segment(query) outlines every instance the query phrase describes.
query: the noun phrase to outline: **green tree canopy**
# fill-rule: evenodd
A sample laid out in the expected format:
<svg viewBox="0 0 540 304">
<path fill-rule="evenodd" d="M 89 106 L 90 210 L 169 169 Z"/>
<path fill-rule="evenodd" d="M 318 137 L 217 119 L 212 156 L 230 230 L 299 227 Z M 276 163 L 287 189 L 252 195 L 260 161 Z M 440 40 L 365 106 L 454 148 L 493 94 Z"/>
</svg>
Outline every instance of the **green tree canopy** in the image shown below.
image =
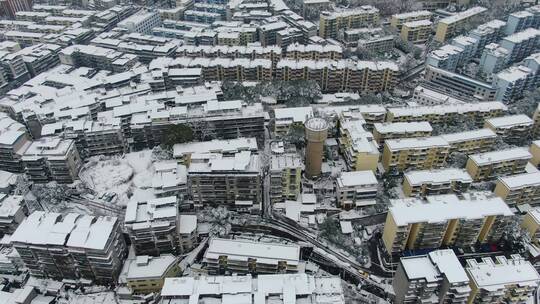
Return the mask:
<svg viewBox="0 0 540 304">
<path fill-rule="evenodd" d="M 162 142 L 165 148 L 171 148 L 175 144 L 180 143 L 191 142 L 194 138 L 194 133 L 192 129 L 189 125 L 185 124 L 178 124 L 176 125 L 170 125 L 165 133 L 164 138 Z"/>
</svg>

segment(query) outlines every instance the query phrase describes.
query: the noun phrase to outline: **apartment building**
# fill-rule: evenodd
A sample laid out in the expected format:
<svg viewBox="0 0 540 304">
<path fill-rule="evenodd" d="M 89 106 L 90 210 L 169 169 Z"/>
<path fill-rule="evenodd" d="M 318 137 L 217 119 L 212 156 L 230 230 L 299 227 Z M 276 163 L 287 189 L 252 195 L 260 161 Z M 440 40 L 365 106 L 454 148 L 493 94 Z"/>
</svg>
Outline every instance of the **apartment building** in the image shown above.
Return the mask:
<svg viewBox="0 0 540 304">
<path fill-rule="evenodd" d="M 187 170 L 186 166 L 178 164 L 177 161 L 172 160 L 170 161 L 164 161 L 154 162 L 154 173 L 152 179 L 152 186 L 154 194 L 158 197 L 176 196 L 182 198 L 187 197 L 188 191 L 187 174 Z"/>
<path fill-rule="evenodd" d="M 24 167 L 22 163 L 22 156 L 31 143 L 29 136 L 25 130 L 24 126 L 8 117 L 8 116 L 4 114 L 0 116 L 0 123 L 9 125 L 10 127 L 2 129 L 0 133 L 0 169 L 5 171 L 17 173 L 21 173 L 24 171 Z"/>
<path fill-rule="evenodd" d="M 174 255 L 168 254 L 163 254 L 163 255 L 152 257 L 154 256 L 140 255 L 129 258 L 125 261 L 120 279 L 120 283 L 125 283 L 133 294 L 147 294 L 160 292 L 163 287 L 164 282 L 166 278 L 179 276 L 178 275 L 182 272 L 178 264 L 178 259 Z"/>
<path fill-rule="evenodd" d="M 131 16 L 119 22 L 118 22 L 117 26 L 126 30 L 131 33 L 135 32 L 143 34 L 151 34 L 151 30 L 155 27 L 158 27 L 162 25 L 161 17 L 158 11 L 146 11 L 142 10 Z"/>
<path fill-rule="evenodd" d="M 61 49 L 60 45 L 50 44 L 38 44 L 23 49 L 17 52 L 17 53 L 21 55 L 28 71 L 32 78 L 39 74 L 48 70 L 59 64 L 59 58 L 58 54 Z"/>
<path fill-rule="evenodd" d="M 353 171 L 351 172 L 342 172 L 336 179 L 336 191 L 338 206 L 343 209 L 348 210 L 356 207 L 363 202 L 361 201 L 374 200 L 377 195 L 378 189 L 378 181 L 373 171 Z"/>
<path fill-rule="evenodd" d="M 126 54 L 109 49 L 90 45 L 72 45 L 61 50 L 59 54 L 60 63 L 78 67 L 82 66 L 111 71 L 118 73 L 130 70 L 138 61 L 136 56 L 130 54 Z"/>
<path fill-rule="evenodd" d="M 300 246 L 293 244 L 284 244 L 252 241 L 248 240 L 211 238 L 209 242 L 208 247 L 204 254 L 203 263 L 206 264 L 209 274 L 215 275 L 234 274 L 266 274 L 295 273 L 299 271 L 300 257 Z"/>
<path fill-rule="evenodd" d="M 409 171 L 404 174 L 403 185 L 403 192 L 406 197 L 425 197 L 425 196 L 442 194 L 461 193 L 467 192 L 473 180 L 466 170 L 454 168 L 443 168 L 445 169 L 433 170 L 429 170 Z"/>
<path fill-rule="evenodd" d="M 202 154 L 198 154 L 195 162 L 193 154 L 188 170 L 188 178 L 191 196 L 195 205 L 206 205 L 210 204 L 215 205 L 223 204 L 240 211 L 258 213 L 261 209 L 262 195 L 261 184 L 262 180 L 260 159 L 258 155 L 254 155 L 249 151 L 242 151 L 230 156 L 226 156 L 218 153 Z"/>
<path fill-rule="evenodd" d="M 267 23 L 262 25 L 257 28 L 260 42 L 263 47 L 265 47 L 277 44 L 277 33 L 290 27 L 286 22 L 282 21 L 278 21 L 274 22 Z"/>
<path fill-rule="evenodd" d="M 462 153 L 467 155 L 487 152 L 494 149 L 494 145 L 497 135 L 495 132 L 488 128 L 479 129 L 454 133 L 446 134 L 440 136 L 449 143 L 451 147 L 451 152 L 457 152 Z"/>
<path fill-rule="evenodd" d="M 526 149 L 520 148 L 512 148 L 509 149 L 483 153 L 470 155 L 466 165 L 466 169 L 474 181 L 481 181 L 490 180 L 498 177 L 521 173 L 525 172 L 525 167 L 532 156 Z"/>
<path fill-rule="evenodd" d="M 400 34 L 400 37 L 405 41 L 410 42 L 414 44 L 422 43 L 426 42 L 429 38 L 431 31 L 432 22 L 428 20 L 420 20 L 416 21 L 412 21 L 403 23 Z"/>
<path fill-rule="evenodd" d="M 13 234 L 22 221 L 25 219 L 28 212 L 23 196 L 17 195 L 9 195 L 4 193 L 0 193 L 0 236 L 9 235 Z"/>
<path fill-rule="evenodd" d="M 510 35 L 514 33 L 522 31 L 528 28 L 538 28 L 540 25 L 540 16 L 539 12 L 540 6 L 536 5 L 525 10 L 514 12 L 509 15 L 507 20 L 507 24 L 505 28 L 505 34 Z"/>
<path fill-rule="evenodd" d="M 299 198 L 301 191 L 301 187 L 302 173 L 304 169 L 304 164 L 302 158 L 296 154 L 281 154 L 279 155 L 272 155 L 270 162 L 270 199 L 272 203 L 282 202 L 286 200 L 291 200 L 295 201 Z"/>
<path fill-rule="evenodd" d="M 540 140 L 536 140 L 538 141 L 533 141 L 530 147 L 529 146 L 529 151 L 532 156 L 531 160 L 529 161 L 536 167 L 540 167 Z"/>
<path fill-rule="evenodd" d="M 348 168 L 353 171 L 363 171 L 370 170 L 376 173 L 380 155 L 379 148 L 371 133 L 365 130 L 363 126 L 366 122 L 362 119 L 353 119 L 345 117 L 341 117 L 339 127 L 339 137 L 338 143 L 342 154 L 343 154 Z"/>
<path fill-rule="evenodd" d="M 464 61 L 464 49 L 460 47 L 450 44 L 446 44 L 436 50 L 430 52 L 426 60 L 426 64 L 438 68 L 449 71 L 455 71 L 459 65 L 461 65 Z"/>
<path fill-rule="evenodd" d="M 205 276 L 189 277 L 167 278 L 161 291 L 161 300 L 158 304 L 172 304 L 179 301 L 183 302 L 192 299 L 199 302 L 217 301 L 224 302 L 240 303 L 254 299 L 262 303 L 282 302 L 285 297 L 289 298 L 293 301 L 301 302 L 307 299 L 323 299 L 334 304 L 345 304 L 344 292 L 339 277 L 327 277 L 313 276 L 303 273 L 295 274 L 259 275 L 253 279 L 251 275 L 239 276 Z M 205 288 L 208 286 L 216 287 L 211 289 Z"/>
<path fill-rule="evenodd" d="M 214 81 L 268 81 L 272 80 L 272 61 L 265 59 L 259 59 L 251 60 L 244 58 L 233 59 L 213 58 L 190 58 L 180 57 L 174 58 L 160 57 L 150 63 L 150 70 L 156 69 L 171 68 L 185 69 L 188 68 L 200 68 L 202 72 L 202 79 L 209 82 Z"/>
<path fill-rule="evenodd" d="M 471 292 L 467 302 L 472 303 L 523 303 L 528 301 L 533 295 L 540 281 L 540 276 L 532 264 L 518 254 L 514 254 L 508 259 L 504 256 L 497 256 L 494 260 L 490 257 L 484 257 L 481 262 L 474 259 L 468 259 L 467 264 L 465 268 L 470 280 L 470 284 Z"/>
<path fill-rule="evenodd" d="M 394 62 L 382 61 L 352 61 L 340 60 L 336 61 L 328 60 L 298 60 L 282 59 L 278 63 L 275 69 L 275 79 L 284 81 L 305 80 L 313 80 L 317 82 L 323 92 L 353 91 L 366 92 L 378 92 L 392 90 L 397 81 L 398 67 Z"/>
<path fill-rule="evenodd" d="M 540 172 L 533 172 L 531 173 L 526 173 L 501 177 L 498 178 L 494 193 L 498 196 L 505 200 L 506 203 L 510 205 L 531 204 L 536 204 L 540 199 Z"/>
<path fill-rule="evenodd" d="M 509 55 L 509 51 L 505 48 L 496 43 L 491 43 L 486 45 L 482 53 L 479 64 L 481 71 L 483 77 L 488 80 L 494 78 L 493 74 L 497 73 L 502 70 L 507 66 L 507 59 Z"/>
<path fill-rule="evenodd" d="M 406 107 L 387 108 L 386 122 L 402 122 L 427 121 L 432 124 L 443 123 L 458 118 L 466 119 L 473 122 L 478 126 L 482 126 L 487 118 L 502 116 L 509 109 L 501 102 L 493 101 L 495 102 L 484 102 L 460 104 L 451 104 L 428 106 Z"/>
<path fill-rule="evenodd" d="M 130 200 L 127 206 L 125 216 L 124 223 L 134 248 L 137 255 L 151 255 L 155 256 L 166 253 L 177 253 L 180 251 L 179 244 L 179 228 L 178 199 L 174 196 L 151 199 L 144 201 L 139 201 L 135 199 Z"/>
<path fill-rule="evenodd" d="M 534 89 L 536 86 L 536 81 L 534 73 L 529 67 L 519 65 L 521 66 L 516 66 L 510 67 L 496 74 L 494 78 L 494 85 L 496 88 L 495 98 L 508 103 L 516 99 L 518 99 L 524 96 L 524 92 Z"/>
<path fill-rule="evenodd" d="M 471 60 L 476 56 L 477 50 L 478 40 L 475 38 L 469 36 L 461 35 L 456 37 L 455 37 L 451 40 L 450 44 L 460 48 L 463 49 L 462 56 L 462 64 L 468 63 Z"/>
<path fill-rule="evenodd" d="M 412 102 L 416 103 L 417 105 L 424 106 L 429 106 L 449 104 L 460 104 L 464 102 L 446 94 L 441 93 L 428 88 L 422 85 L 419 85 L 415 87 L 412 98 Z"/>
<path fill-rule="evenodd" d="M 447 249 L 433 251 L 426 255 L 422 255 L 403 257 L 400 260 L 393 281 L 393 286 L 395 294 L 395 303 L 462 303 L 466 303 L 472 288 L 469 287 L 469 279 L 453 250 Z"/>
<path fill-rule="evenodd" d="M 442 246 L 449 246 L 462 247 L 471 246 L 477 243 L 489 243 L 499 241 L 513 213 L 502 199 L 486 193 L 468 193 L 459 198 L 454 194 L 428 196 L 424 199 L 412 198 L 393 200 L 388 212 L 382 237 L 388 254 L 397 254 L 406 250 L 438 248 Z"/>
<path fill-rule="evenodd" d="M 52 180 L 61 183 L 73 183 L 78 177 L 78 172 L 83 163 L 73 140 L 69 139 L 64 139 L 57 137 L 44 137 L 40 139 L 33 141 L 24 152 L 21 159 L 24 167 L 25 172 L 30 180 L 36 183 L 45 183 Z"/>
<path fill-rule="evenodd" d="M 274 133 L 277 135 L 285 135 L 290 131 L 291 126 L 298 125 L 302 126 L 309 118 L 313 117 L 313 108 L 309 106 L 307 107 L 278 108 L 274 109 Z"/>
<path fill-rule="evenodd" d="M 468 23 L 472 22 L 482 16 L 483 13 L 487 11 L 487 8 L 477 6 L 450 16 L 439 20 L 437 26 L 435 37 L 435 40 L 441 43 L 443 43 L 448 39 L 454 36 L 462 30 Z"/>
<path fill-rule="evenodd" d="M 384 145 L 382 159 L 382 164 L 386 172 L 396 171 L 401 173 L 407 169 L 429 169 L 440 168 L 444 166 L 450 151 L 450 146 L 448 142 L 441 137 L 435 137 L 412 138 L 396 139 L 386 140 Z"/>
<path fill-rule="evenodd" d="M 338 60 L 342 59 L 342 55 L 343 49 L 339 46 L 330 44 L 326 45 L 308 44 L 307 45 L 295 43 L 288 46 L 287 45 L 286 58 L 294 60 L 325 60 L 323 59 L 332 60 Z"/>
<path fill-rule="evenodd" d="M 133 138 L 131 144 L 135 150 L 153 147 L 160 144 L 171 125 L 184 124 L 188 123 L 194 126 L 196 138 L 204 138 L 210 134 L 221 139 L 233 139 L 239 137 L 251 137 L 262 138 L 264 130 L 264 112 L 261 103 L 247 104 L 240 100 L 224 101 L 210 100 L 201 105 L 190 107 L 189 112 L 187 106 L 178 106 L 165 110 L 143 101 L 119 106 L 113 109 L 115 117 L 120 117 L 122 121 L 121 127 L 125 138 Z M 156 109 L 152 113 L 146 110 Z"/>
<path fill-rule="evenodd" d="M 180 217 L 179 235 L 180 239 L 180 251 L 185 253 L 189 252 L 199 245 L 199 236 L 197 228 L 197 215 L 193 214 L 181 214 Z"/>
<path fill-rule="evenodd" d="M 468 36 L 477 40 L 477 46 L 476 55 L 480 55 L 484 48 L 489 44 L 498 42 L 503 35 L 506 26 L 506 22 L 496 19 L 494 19 L 480 25 L 468 33 Z"/>
<path fill-rule="evenodd" d="M 260 59 L 264 59 L 271 60 L 274 66 L 282 57 L 282 52 L 281 48 L 274 46 L 263 47 L 257 46 L 247 46 L 243 47 L 237 46 L 211 46 L 201 45 L 197 46 L 191 45 L 181 45 L 176 50 L 176 57 L 188 57 L 195 58 L 199 57 L 208 58 L 229 58 L 233 59 L 242 58 L 246 58 L 251 60 Z"/>
<path fill-rule="evenodd" d="M 400 122 L 392 123 L 394 122 L 376 123 L 374 124 L 373 137 L 377 143 L 381 146 L 383 146 L 385 141 L 389 139 L 407 138 L 426 137 L 431 136 L 432 130 L 433 130 L 429 122 L 422 121 L 420 122 Z"/>
<path fill-rule="evenodd" d="M 99 217 L 69 213 L 65 215 L 49 212 L 36 211 L 21 223 L 10 239 L 11 244 L 18 252 L 25 266 L 29 270 L 31 275 L 40 278 L 49 278 L 57 280 L 70 280 L 83 279 L 90 280 L 98 284 L 115 284 L 119 276 L 126 253 L 126 245 L 123 238 L 119 222 L 116 217 L 103 216 Z"/>
<path fill-rule="evenodd" d="M 340 30 L 345 30 L 353 28 L 358 28 L 378 24 L 379 20 L 379 10 L 374 7 L 367 5 L 365 5 L 358 8 L 341 11 L 334 11 L 330 12 L 326 11 L 321 12 L 319 26 L 319 35 L 323 38 L 332 38 L 336 39 Z"/>
<path fill-rule="evenodd" d="M 539 104 L 533 115 L 533 121 L 534 121 L 532 133 L 534 139 L 540 139 L 540 102 Z"/>
<path fill-rule="evenodd" d="M 507 49 L 509 54 L 507 58 L 507 63 L 509 64 L 521 61 L 526 57 L 532 54 L 536 49 L 540 39 L 540 30 L 533 28 L 529 28 L 522 31 L 503 38 L 500 43 L 501 47 Z"/>
<path fill-rule="evenodd" d="M 390 24 L 391 26 L 399 31 L 401 31 L 403 24 L 409 22 L 423 20 L 430 20 L 432 16 L 432 13 L 426 10 L 423 10 L 419 11 L 415 11 L 397 14 L 392 15 L 391 17 Z"/>
<path fill-rule="evenodd" d="M 494 100 L 496 93 L 496 88 L 491 84 L 456 73 L 431 66 L 427 66 L 425 76 L 426 84 L 432 87 L 432 89 L 436 89 L 443 93 L 467 100 L 479 100 L 483 101 L 490 100 Z"/>
<path fill-rule="evenodd" d="M 12 19 L 15 17 L 17 12 L 24 11 L 31 11 L 32 9 L 32 1 L 24 0 L 3 0 L 5 1 L 0 1 L 0 11 L 1 11 L 0 15 L 7 18 Z"/>
<path fill-rule="evenodd" d="M 528 211 L 523 217 L 521 224 L 521 228 L 526 230 L 531 238 L 531 241 L 537 244 L 539 242 L 540 234 L 540 210 L 536 208 Z"/>
<path fill-rule="evenodd" d="M 533 120 L 526 115 L 522 114 L 516 115 L 505 116 L 487 119 L 485 123 L 484 127 L 492 130 L 506 142 L 511 143 L 517 143 L 521 142 L 524 138 L 528 138 L 531 134 L 532 129 L 533 125 Z"/>
<path fill-rule="evenodd" d="M 382 36 L 378 35 L 368 36 L 367 35 L 362 38 L 352 43 L 352 47 L 356 47 L 375 53 L 383 53 L 391 51 L 395 44 L 393 35 L 388 35 Z"/>
<path fill-rule="evenodd" d="M 191 158 L 193 154 L 218 153 L 230 156 L 242 151 L 249 151 L 256 154 L 258 150 L 258 146 L 256 138 L 250 137 L 251 138 L 239 137 L 240 138 L 225 140 L 221 140 L 217 139 L 209 141 L 192 142 L 173 145 L 173 157 L 180 163 L 189 166 L 191 162 Z"/>
</svg>

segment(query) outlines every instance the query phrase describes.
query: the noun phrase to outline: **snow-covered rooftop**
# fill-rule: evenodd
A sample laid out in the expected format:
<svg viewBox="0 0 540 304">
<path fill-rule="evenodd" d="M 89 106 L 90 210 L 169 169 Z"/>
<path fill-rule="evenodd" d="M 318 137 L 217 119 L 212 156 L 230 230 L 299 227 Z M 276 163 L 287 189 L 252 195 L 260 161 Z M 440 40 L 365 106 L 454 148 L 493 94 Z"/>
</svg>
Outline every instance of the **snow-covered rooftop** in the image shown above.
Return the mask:
<svg viewBox="0 0 540 304">
<path fill-rule="evenodd" d="M 410 138 L 396 139 L 389 139 L 385 141 L 385 145 L 392 151 L 397 151 L 407 149 L 422 149 L 429 148 L 446 147 L 450 147 L 449 143 L 440 136 L 433 136 L 431 137 Z"/>
<path fill-rule="evenodd" d="M 451 144 L 455 144 L 466 141 L 486 139 L 487 138 L 496 138 L 497 136 L 495 132 L 488 128 L 479 129 L 454 133 L 445 134 L 441 135 L 447 142 Z"/>
<path fill-rule="evenodd" d="M 304 273 L 300 274 L 258 275 L 256 279 L 249 275 L 243 276 L 209 276 L 166 278 L 160 295 L 166 299 L 188 298 L 194 301 L 217 300 L 224 304 L 234 304 L 247 303 L 262 304 L 270 302 L 283 303 L 294 303 L 297 298 L 301 298 L 305 304 L 318 304 L 323 303 L 346 304 L 340 279 L 336 277 L 315 277 Z"/>
<path fill-rule="evenodd" d="M 275 243 L 259 242 L 243 240 L 212 238 L 209 242 L 208 248 L 204 254 L 204 258 L 216 260 L 221 256 L 227 256 L 229 261 L 243 261 L 247 262 L 250 258 L 256 259 L 258 263 L 269 264 L 278 264 L 279 261 L 285 261 L 290 265 L 298 265 L 300 257 L 300 247 L 297 245 L 288 245 Z"/>
<path fill-rule="evenodd" d="M 410 171 L 405 173 L 404 177 L 409 183 L 412 186 L 420 185 L 425 183 L 436 184 L 441 184 L 450 182 L 454 181 L 458 181 L 471 183 L 472 179 L 466 170 L 454 168 L 444 168 L 446 169 L 432 170 L 426 170 Z"/>
<path fill-rule="evenodd" d="M 514 189 L 518 189 L 524 187 L 536 186 L 540 186 L 540 171 L 535 172 L 526 173 L 501 177 L 498 178 L 499 181 L 505 185 L 511 190 Z"/>
<path fill-rule="evenodd" d="M 486 8 L 477 6 L 464 11 L 460 12 L 448 17 L 444 18 L 438 21 L 441 23 L 449 24 L 462 21 L 469 18 L 481 13 L 482 13 L 488 10 Z"/>
<path fill-rule="evenodd" d="M 391 201 L 392 206 L 389 208 L 389 212 L 398 226 L 404 226 L 413 223 L 420 223 L 424 222 L 433 223 L 444 222 L 453 219 L 477 219 L 497 215 L 509 216 L 513 214 L 508 206 L 501 198 L 497 197 L 488 196 L 482 193 L 469 193 L 462 200 L 453 194 L 429 196 L 425 200 L 417 198 L 396 199 Z"/>
<path fill-rule="evenodd" d="M 89 216 L 72 213 L 61 215 L 57 213 L 39 211 L 35 211 L 24 220 L 10 238 L 12 243 L 18 243 L 40 245 L 48 245 L 63 246 L 101 250 L 104 249 L 112 233 L 117 221 L 116 217 L 103 216 L 99 217 Z"/>
<path fill-rule="evenodd" d="M 430 132 L 433 130 L 429 122 L 424 121 L 420 122 L 399 122 L 391 123 L 393 122 L 378 123 L 374 123 L 374 130 L 381 134 L 394 133 L 403 133 L 426 132 Z"/>
<path fill-rule="evenodd" d="M 336 180 L 339 187 L 358 187 L 375 186 L 379 183 L 372 170 L 366 171 L 360 171 L 342 172 Z"/>
<path fill-rule="evenodd" d="M 173 255 L 169 254 L 163 254 L 157 257 L 147 256 L 136 256 L 135 258 L 126 260 L 123 267 L 122 272 L 127 280 L 139 280 L 160 278 L 166 275 L 167 271 L 177 262 L 177 258 Z"/>
<path fill-rule="evenodd" d="M 501 128 L 510 128 L 518 126 L 532 126 L 533 120 L 526 115 L 522 114 L 514 115 L 498 117 L 487 119 L 486 123 L 491 126 L 498 129 Z"/>
<path fill-rule="evenodd" d="M 243 137 L 239 138 L 226 140 L 220 140 L 218 139 L 209 141 L 201 142 L 192 142 L 188 143 L 176 144 L 173 147 L 173 156 L 177 158 L 185 156 L 186 154 L 197 153 L 214 153 L 233 154 L 242 151 L 251 151 L 256 152 L 258 149 L 256 138 L 244 138 Z"/>
<path fill-rule="evenodd" d="M 528 286 L 536 288 L 540 281 L 540 276 L 536 270 L 530 262 L 524 259 L 519 255 L 512 255 L 511 259 L 501 256 L 497 256 L 495 261 L 490 257 L 482 258 L 482 262 L 472 259 L 467 260 L 466 270 L 471 280 L 477 286 L 482 289 L 489 291 L 505 290 L 508 285 Z"/>
<path fill-rule="evenodd" d="M 500 162 L 516 160 L 520 159 L 529 160 L 532 156 L 526 149 L 522 148 L 514 148 L 510 149 L 489 152 L 471 155 L 468 157 L 473 161 L 480 166 L 487 165 Z"/>
</svg>

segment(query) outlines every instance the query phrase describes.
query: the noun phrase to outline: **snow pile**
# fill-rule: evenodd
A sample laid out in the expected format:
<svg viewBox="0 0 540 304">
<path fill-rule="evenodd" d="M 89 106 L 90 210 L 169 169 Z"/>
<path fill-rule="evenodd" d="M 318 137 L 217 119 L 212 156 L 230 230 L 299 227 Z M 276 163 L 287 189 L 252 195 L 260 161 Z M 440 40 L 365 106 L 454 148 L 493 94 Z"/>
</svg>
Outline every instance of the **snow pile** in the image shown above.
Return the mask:
<svg viewBox="0 0 540 304">
<path fill-rule="evenodd" d="M 115 156 L 112 157 L 98 156 L 90 158 L 89 162 L 84 166 L 79 175 L 80 179 L 90 189 L 94 191 L 97 197 L 101 197 L 107 194 L 116 194 L 117 198 L 115 203 L 121 205 L 126 205 L 129 200 L 133 197 L 139 200 L 154 198 L 153 191 L 151 187 L 151 183 L 154 170 L 151 150 L 144 150 L 142 151 L 129 153 L 121 157 Z"/>
</svg>

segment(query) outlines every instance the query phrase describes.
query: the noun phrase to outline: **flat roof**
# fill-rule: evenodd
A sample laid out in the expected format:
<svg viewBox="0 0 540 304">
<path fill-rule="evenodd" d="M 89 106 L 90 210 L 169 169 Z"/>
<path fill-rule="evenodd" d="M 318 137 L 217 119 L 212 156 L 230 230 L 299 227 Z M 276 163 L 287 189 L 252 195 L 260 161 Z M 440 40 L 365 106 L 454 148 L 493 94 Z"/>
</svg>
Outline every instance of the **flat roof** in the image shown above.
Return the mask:
<svg viewBox="0 0 540 304">
<path fill-rule="evenodd" d="M 370 169 L 366 171 L 359 171 L 341 172 L 340 176 L 336 180 L 336 181 L 340 187 L 350 187 L 368 185 L 372 186 L 373 185 L 377 185 L 378 183 L 377 179 L 375 175 Z"/>
<path fill-rule="evenodd" d="M 515 126 L 530 125 L 532 126 L 533 122 L 533 120 L 526 115 L 522 114 L 518 115 L 514 115 L 504 116 L 487 119 L 486 122 L 487 123 L 492 126 L 496 128 L 510 128 Z"/>
<path fill-rule="evenodd" d="M 526 149 L 522 148 L 511 148 L 513 149 L 502 150 L 489 152 L 478 154 L 470 155 L 469 158 L 470 159 L 480 166 L 495 163 L 512 160 L 523 159 L 529 160 L 532 156 Z"/>
<path fill-rule="evenodd" d="M 427 170 L 409 171 L 404 174 L 404 178 L 412 185 L 420 185 L 426 183 L 445 183 L 453 181 L 472 182 L 471 176 L 464 169 L 452 168 L 444 168 L 446 169 L 434 170 Z"/>
<path fill-rule="evenodd" d="M 467 193 L 463 199 L 459 199 L 456 195 L 452 194 L 429 196 L 424 200 L 417 198 L 396 199 L 391 201 L 392 205 L 389 209 L 389 212 L 398 226 L 404 226 L 413 223 L 420 223 L 424 222 L 431 223 L 435 223 L 444 222 L 453 219 L 477 219 L 495 215 L 509 216 L 513 214 L 508 206 L 501 198 L 490 196 L 484 193 Z"/>
<path fill-rule="evenodd" d="M 529 286 L 536 288 L 540 280 L 540 276 L 532 264 L 524 259 L 519 255 L 512 255 L 512 259 L 507 259 L 503 256 L 497 256 L 495 261 L 488 257 L 483 258 L 481 263 L 473 259 L 467 260 L 467 265 L 466 270 L 470 278 L 478 287 L 489 291 L 493 291 L 505 289 L 507 285 Z"/>
<path fill-rule="evenodd" d="M 497 179 L 504 184 L 510 189 L 514 189 L 523 187 L 532 186 L 540 186 L 540 171 L 520 174 L 501 177 Z"/>
<path fill-rule="evenodd" d="M 450 147 L 448 142 L 439 136 L 433 136 L 431 137 L 410 138 L 396 139 L 389 139 L 385 141 L 385 145 L 392 151 L 407 149 L 421 149 L 435 147 Z"/>
<path fill-rule="evenodd" d="M 204 255 L 205 259 L 217 259 L 221 256 L 225 255 L 228 256 L 229 260 L 239 260 L 246 261 L 250 258 L 256 258 L 258 262 L 272 264 L 276 264 L 280 261 L 285 261 L 292 265 L 296 265 L 299 263 L 300 255 L 300 246 L 296 245 L 288 245 L 275 243 L 259 242 L 245 240 L 212 238 Z"/>
</svg>

